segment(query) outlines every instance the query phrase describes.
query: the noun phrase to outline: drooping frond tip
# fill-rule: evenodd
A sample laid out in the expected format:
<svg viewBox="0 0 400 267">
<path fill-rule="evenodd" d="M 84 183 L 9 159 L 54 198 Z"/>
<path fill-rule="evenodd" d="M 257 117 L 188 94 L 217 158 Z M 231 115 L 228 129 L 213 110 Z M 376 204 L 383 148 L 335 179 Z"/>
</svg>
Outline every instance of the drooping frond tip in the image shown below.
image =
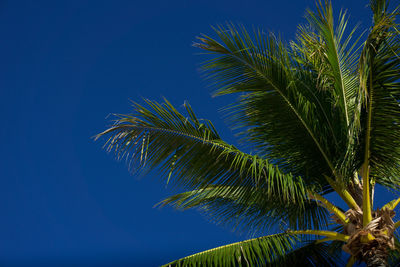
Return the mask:
<svg viewBox="0 0 400 267">
<path fill-rule="evenodd" d="M 199 119 L 188 104 L 185 104 L 187 111 L 187 116 L 182 114 L 168 102 L 162 104 L 152 101 L 147 101 L 150 108 L 135 104 L 133 114 L 119 116 L 116 123 L 109 129 L 98 135 L 97 137 L 107 136 L 106 149 L 115 152 L 118 159 L 125 158 L 136 168 L 159 169 L 167 182 L 180 186 L 188 187 L 194 190 L 190 198 L 186 198 L 182 195 L 171 202 L 182 204 L 189 207 L 200 206 L 205 204 L 209 207 L 222 207 L 233 216 L 227 216 L 226 222 L 237 220 L 238 216 L 242 218 L 254 218 L 248 221 L 252 229 L 259 229 L 285 218 L 291 227 L 295 228 L 306 225 L 313 225 L 317 227 L 325 222 L 328 215 L 314 202 L 310 202 L 307 196 L 307 190 L 315 190 L 315 184 L 306 184 L 301 178 L 281 170 L 267 160 L 259 156 L 245 153 L 223 141 L 209 121 Z M 254 206 L 250 209 L 246 206 L 249 202 Z M 278 207 L 283 208 L 281 213 Z"/>
<path fill-rule="evenodd" d="M 211 38 L 208 37 L 204 35 L 201 36 L 203 37 L 197 37 L 197 39 L 201 42 L 194 42 L 193 45 L 195 47 L 205 50 L 213 52 L 225 54 L 230 52 L 225 48 L 225 47 Z"/>
</svg>

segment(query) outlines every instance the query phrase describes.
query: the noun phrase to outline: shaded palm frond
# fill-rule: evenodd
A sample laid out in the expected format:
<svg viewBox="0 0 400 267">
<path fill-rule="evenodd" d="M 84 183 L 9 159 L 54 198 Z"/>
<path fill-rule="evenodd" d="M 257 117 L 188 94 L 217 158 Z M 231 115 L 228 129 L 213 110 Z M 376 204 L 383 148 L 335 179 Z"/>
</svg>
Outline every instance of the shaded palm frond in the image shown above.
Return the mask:
<svg viewBox="0 0 400 267">
<path fill-rule="evenodd" d="M 330 80 L 326 87 L 322 86 L 322 90 L 331 90 L 335 106 L 341 107 L 336 109 L 336 113 L 341 113 L 342 121 L 348 127 L 342 127 L 343 130 L 348 130 L 351 119 L 354 118 L 354 112 L 355 98 L 358 87 L 358 81 L 356 73 L 356 69 L 359 56 L 357 46 L 358 40 L 352 40 L 352 36 L 358 27 L 353 28 L 346 37 L 345 33 L 347 27 L 348 21 L 345 10 L 340 12 L 336 29 L 334 23 L 332 4 L 326 0 L 325 4 L 321 4 L 318 8 L 316 14 L 308 9 L 307 19 L 311 26 L 315 31 L 316 36 L 311 36 L 312 40 L 316 37 L 319 39 L 310 49 L 316 51 L 323 50 L 319 52 L 321 62 L 317 62 L 325 66 L 319 74 L 323 79 Z M 303 39 L 310 39 L 309 33 L 303 32 Z M 347 131 L 342 134 L 348 137 Z M 307 42 L 307 44 L 313 44 L 313 42 Z"/>
<path fill-rule="evenodd" d="M 374 24 L 364 45 L 359 65 L 360 69 L 361 91 L 363 107 L 361 111 L 361 118 L 362 124 L 360 136 L 362 143 L 361 150 L 359 154 L 365 164 L 369 164 L 372 178 L 382 185 L 394 188 L 398 188 L 400 181 L 400 173 L 399 169 L 400 155 L 400 82 L 398 75 L 400 72 L 400 36 L 395 22 L 398 11 L 388 12 L 386 1 L 372 1 L 371 5 L 374 15 Z"/>
<path fill-rule="evenodd" d="M 395 249 L 390 251 L 389 250 L 388 261 L 389 266 L 400 266 L 400 247 L 399 236 L 396 232 L 394 233 L 395 237 Z"/>
<path fill-rule="evenodd" d="M 269 194 L 263 190 L 265 189 L 254 187 L 236 187 L 234 191 L 225 186 L 209 186 L 205 188 L 185 192 L 171 196 L 159 203 L 160 206 L 171 205 L 176 208 L 184 210 L 191 208 L 198 208 L 215 222 L 220 223 L 225 223 L 251 231 L 261 231 L 268 230 L 279 225 L 284 229 L 326 229 L 327 225 L 330 220 L 328 211 L 314 200 L 310 200 L 300 205 L 296 203 L 287 204 L 278 202 L 273 198 L 265 197 Z"/>
<path fill-rule="evenodd" d="M 329 91 L 320 97 L 330 99 L 331 104 L 330 109 L 325 112 L 330 116 L 338 143 L 337 149 L 335 153 L 337 159 L 335 168 L 341 175 L 345 183 L 352 180 L 352 175 L 360 166 L 362 162 L 355 162 L 353 156 L 358 144 L 354 137 L 360 127 L 359 112 L 359 106 L 357 106 L 357 96 L 359 85 L 359 80 L 357 70 L 357 65 L 360 53 L 359 41 L 362 36 L 361 34 L 355 41 L 352 35 L 356 32 L 357 26 L 352 29 L 346 34 L 348 19 L 345 11 L 340 12 L 336 28 L 335 29 L 332 4 L 326 0 L 325 3 L 319 5 L 316 13 L 308 10 L 306 18 L 310 24 L 306 27 L 300 27 L 300 32 L 298 35 L 298 41 L 300 45 L 295 46 L 295 51 L 299 51 L 303 54 L 302 58 L 305 66 L 309 65 L 313 72 L 317 73 L 318 86 L 321 91 Z"/>
<path fill-rule="evenodd" d="M 325 267 L 335 266 L 339 267 L 344 265 L 342 258 L 341 248 L 342 242 L 335 241 L 331 242 L 318 243 L 318 241 L 306 241 L 297 248 L 291 251 L 284 256 L 277 259 L 269 265 L 274 266 L 327 266 Z M 340 245 L 339 250 L 336 244 Z"/>
</svg>

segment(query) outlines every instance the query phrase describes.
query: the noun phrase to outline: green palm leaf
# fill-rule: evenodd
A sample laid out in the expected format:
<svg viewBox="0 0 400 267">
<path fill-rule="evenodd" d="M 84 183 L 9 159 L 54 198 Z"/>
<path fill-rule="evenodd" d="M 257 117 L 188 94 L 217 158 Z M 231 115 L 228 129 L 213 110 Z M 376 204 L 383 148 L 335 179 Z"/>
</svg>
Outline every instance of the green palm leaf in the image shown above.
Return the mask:
<svg viewBox="0 0 400 267">
<path fill-rule="evenodd" d="M 296 203 L 301 206 L 306 200 L 306 186 L 301 179 L 295 177 L 289 173 L 284 173 L 266 160 L 254 155 L 247 154 L 221 140 L 218 134 L 210 121 L 198 119 L 189 105 L 186 105 L 188 117 L 182 116 L 167 100 L 164 104 L 148 101 L 149 109 L 134 103 L 134 115 L 119 115 L 114 126 L 95 137 L 109 136 L 105 146 L 108 151 L 115 151 L 118 159 L 126 158 L 134 171 L 144 167 L 151 169 L 158 166 L 168 180 L 172 177 L 175 184 L 192 188 L 202 188 L 209 185 L 217 185 L 230 186 L 232 193 L 236 186 L 264 188 L 266 197 L 273 197 L 275 201 L 283 203 Z"/>
<path fill-rule="evenodd" d="M 288 48 L 273 36 L 269 36 L 260 31 L 256 32 L 251 36 L 243 27 L 240 31 L 230 24 L 225 28 L 221 26 L 214 30 L 223 43 L 206 36 L 199 39 L 203 42 L 195 45 L 214 54 L 214 58 L 205 63 L 204 68 L 214 85 L 218 88 L 216 95 L 241 93 L 239 101 L 231 106 L 227 110 L 229 116 L 236 128 L 242 129 L 243 140 L 247 143 L 261 155 L 272 159 L 283 169 L 300 176 L 307 177 L 306 181 L 317 181 L 320 185 L 325 183 L 322 174 L 330 175 L 335 174 L 335 168 L 346 150 L 344 145 L 337 141 L 340 136 L 337 132 L 344 132 L 340 128 L 340 120 L 337 124 L 332 113 L 333 102 L 328 98 L 317 97 L 320 93 L 317 89 L 317 73 L 311 73 L 296 60 L 292 60 Z M 332 125 L 338 126 L 339 130 L 333 129 Z"/>
<path fill-rule="evenodd" d="M 253 230 L 263 231 L 275 226 L 280 225 L 286 229 L 307 229 L 312 228 L 316 229 L 325 228 L 329 220 L 329 214 L 326 209 L 313 200 L 309 200 L 301 205 L 294 203 L 287 204 L 278 202 L 273 198 L 265 198 L 268 194 L 264 189 L 256 187 L 237 187 L 233 190 L 225 186 L 208 186 L 208 187 L 185 192 L 171 196 L 159 203 L 160 206 L 171 205 L 176 208 L 184 210 L 191 208 L 198 208 L 214 221 L 220 223 L 227 223 L 235 227 L 240 227 L 250 231 Z"/>
<path fill-rule="evenodd" d="M 278 234 L 274 235 L 251 239 L 219 247 L 195 254 L 170 263 L 163 266 L 196 266 L 200 265 L 213 266 L 265 266 L 270 262 L 284 255 L 291 250 L 295 244 L 296 237 L 288 234 Z"/>
<path fill-rule="evenodd" d="M 269 265 L 276 266 L 324 266 L 328 267 L 333 266 L 344 266 L 344 263 L 341 259 L 341 246 L 337 247 L 336 243 L 340 244 L 342 242 L 322 243 L 318 243 L 318 241 L 306 241 L 301 244 L 301 246 L 289 252 L 285 255 L 277 259 Z"/>
<path fill-rule="evenodd" d="M 400 180 L 399 164 L 400 160 L 400 108 L 399 104 L 400 98 L 400 82 L 398 75 L 400 72 L 400 36 L 395 23 L 397 11 L 387 12 L 387 5 L 385 1 L 372 1 L 371 6 L 374 13 L 374 24 L 364 45 L 360 62 L 361 85 L 363 105 L 361 117 L 362 123 L 360 138 L 363 143 L 362 150 L 363 161 L 369 163 L 371 170 L 371 175 L 377 182 L 390 187 L 398 187 Z"/>
<path fill-rule="evenodd" d="M 361 34 L 356 41 L 352 38 L 358 27 L 354 27 L 346 36 L 348 21 L 345 11 L 341 11 L 339 15 L 337 27 L 335 28 L 334 23 L 333 12 L 331 3 L 327 2 L 319 5 L 316 13 L 308 10 L 307 14 L 308 26 L 299 28 L 298 40 L 298 44 L 293 43 L 296 54 L 300 54 L 301 61 L 305 66 L 310 65 L 310 69 L 314 72 L 318 73 L 318 84 L 319 90 L 327 92 L 322 97 L 330 98 L 332 105 L 326 113 L 331 116 L 339 150 L 335 152 L 339 159 L 335 167 L 342 177 L 344 182 L 348 182 L 361 165 L 361 161 L 355 161 L 353 156 L 357 147 L 356 140 L 352 137 L 360 125 L 359 112 L 356 100 L 359 86 L 359 77 L 357 71 L 357 65 L 360 53 L 360 48 L 357 44 L 362 36 Z"/>
<path fill-rule="evenodd" d="M 317 243 L 312 241 L 308 241 L 299 247 L 299 238 L 289 234 L 281 233 L 247 240 L 219 247 L 201 252 L 175 261 L 163 266 L 226 266 L 292 266 L 314 266 L 315 264 L 319 266 L 342 266 L 342 262 L 338 258 L 337 252 L 333 253 L 328 243 Z"/>
<path fill-rule="evenodd" d="M 345 34 L 347 23 L 346 12 L 341 11 L 339 16 L 338 25 L 335 30 L 334 25 L 333 11 L 331 3 L 325 2 L 325 5 L 319 6 L 317 14 L 309 10 L 307 16 L 310 26 L 315 29 L 316 33 L 319 38 L 318 49 L 322 49 L 321 54 L 322 58 L 320 64 L 323 63 L 327 66 L 320 75 L 325 79 L 330 80 L 332 84 L 327 83 L 327 88 L 320 89 L 328 90 L 332 89 L 333 96 L 336 100 L 336 104 L 341 107 L 337 112 L 343 112 L 342 117 L 342 121 L 348 127 L 352 118 L 354 118 L 354 100 L 358 87 L 358 81 L 356 73 L 357 62 L 358 56 L 356 47 L 358 39 L 353 42 L 352 37 L 356 30 L 354 27 L 346 37 Z M 315 50 L 315 44 L 308 49 Z M 309 35 L 303 31 L 303 34 Z M 346 131 L 346 127 L 342 128 Z M 310 36 L 305 37 L 310 39 Z M 346 132 L 343 133 L 348 136 Z"/>
</svg>

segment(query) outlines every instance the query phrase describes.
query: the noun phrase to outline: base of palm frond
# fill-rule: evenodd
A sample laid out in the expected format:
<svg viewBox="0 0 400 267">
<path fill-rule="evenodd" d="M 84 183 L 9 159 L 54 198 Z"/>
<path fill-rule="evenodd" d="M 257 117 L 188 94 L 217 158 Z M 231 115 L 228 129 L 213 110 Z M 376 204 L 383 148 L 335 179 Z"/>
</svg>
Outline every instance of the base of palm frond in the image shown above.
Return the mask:
<svg viewBox="0 0 400 267">
<path fill-rule="evenodd" d="M 345 245 L 343 245 L 343 250 L 355 257 L 358 261 L 367 263 L 367 266 L 381 266 L 382 263 L 386 263 L 389 251 L 395 249 L 394 236 L 394 229 L 395 231 L 394 223 L 392 219 L 395 215 L 394 211 L 387 209 L 379 209 L 373 212 L 373 220 L 363 228 L 362 221 L 363 215 L 361 211 L 350 210 L 346 212 L 346 216 L 349 220 L 349 222 L 344 228 L 344 233 L 351 236 Z"/>
</svg>

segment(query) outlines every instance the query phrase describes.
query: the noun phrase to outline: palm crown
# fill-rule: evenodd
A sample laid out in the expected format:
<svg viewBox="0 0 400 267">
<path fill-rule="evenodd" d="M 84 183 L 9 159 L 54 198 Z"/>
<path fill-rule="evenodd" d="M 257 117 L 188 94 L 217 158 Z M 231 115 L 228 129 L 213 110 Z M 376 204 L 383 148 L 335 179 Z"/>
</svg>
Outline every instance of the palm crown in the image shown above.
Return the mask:
<svg viewBox="0 0 400 267">
<path fill-rule="evenodd" d="M 215 27 L 217 39 L 203 35 L 195 45 L 214 56 L 204 64 L 204 69 L 216 90 L 215 95 L 238 94 L 238 101 L 224 109 L 245 147 L 252 150 L 253 154 L 246 153 L 223 141 L 210 121 L 198 119 L 189 104 L 185 104 L 186 114 L 182 114 L 167 100 L 163 103 L 146 100 L 146 106 L 134 103 L 133 115 L 116 115 L 115 125 L 95 137 L 108 136 L 105 146 L 109 151 L 114 151 L 119 159 L 126 158 L 133 169 L 152 169 L 158 167 L 163 171 L 167 180 L 191 190 L 167 198 L 160 205 L 169 204 L 181 209 L 200 208 L 217 221 L 254 230 L 282 229 L 282 233 L 265 236 L 216 248 L 174 261 L 170 265 L 215 265 L 219 266 L 297 264 L 340 265 L 341 249 L 350 254 L 349 266 L 356 261 L 364 261 L 369 266 L 385 266 L 398 260 L 395 232 L 400 223 L 392 221 L 399 198 L 380 208 L 373 208 L 374 186 L 378 184 L 397 191 L 400 183 L 400 37 L 396 22 L 397 9 L 390 11 L 386 0 L 372 0 L 370 4 L 373 14 L 373 24 L 367 32 L 363 42 L 354 37 L 355 28 L 347 33 L 347 12 L 341 12 L 335 25 L 331 3 L 318 4 L 316 12 L 307 11 L 307 24 L 299 27 L 296 40 L 289 43 L 260 30 L 249 33 L 245 28 L 230 25 Z M 327 200 L 324 195 L 336 192 L 348 206 L 345 210 Z"/>
</svg>

